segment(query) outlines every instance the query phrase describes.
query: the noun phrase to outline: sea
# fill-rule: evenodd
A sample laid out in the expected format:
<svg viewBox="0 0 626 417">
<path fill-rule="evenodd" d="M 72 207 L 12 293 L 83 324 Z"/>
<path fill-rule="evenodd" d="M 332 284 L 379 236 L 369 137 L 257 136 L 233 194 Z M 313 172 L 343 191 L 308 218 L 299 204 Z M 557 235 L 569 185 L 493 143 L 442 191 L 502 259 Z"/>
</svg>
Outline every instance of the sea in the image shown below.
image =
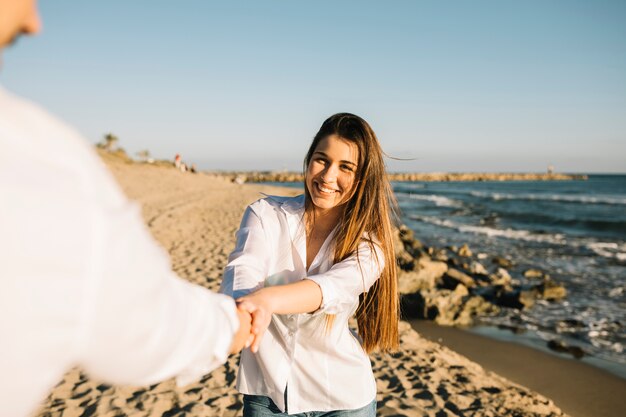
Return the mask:
<svg viewBox="0 0 626 417">
<path fill-rule="evenodd" d="M 566 300 L 559 302 L 539 301 L 529 310 L 502 309 L 502 313 L 494 317 L 481 318 L 473 330 L 487 336 L 514 341 L 545 350 L 549 341 L 558 340 L 568 345 L 582 348 L 585 353 L 583 360 L 626 378 L 626 175 L 589 175 L 587 180 L 561 181 L 451 182 L 392 182 L 401 211 L 402 221 L 414 231 L 417 238 L 425 245 L 440 248 L 467 244 L 486 267 L 490 267 L 491 259 L 496 256 L 507 258 L 515 264 L 509 271 L 514 279 L 527 282 L 522 273 L 528 269 L 539 269 L 568 289 Z M 302 183 L 284 183 L 275 185 L 302 187 Z"/>
</svg>

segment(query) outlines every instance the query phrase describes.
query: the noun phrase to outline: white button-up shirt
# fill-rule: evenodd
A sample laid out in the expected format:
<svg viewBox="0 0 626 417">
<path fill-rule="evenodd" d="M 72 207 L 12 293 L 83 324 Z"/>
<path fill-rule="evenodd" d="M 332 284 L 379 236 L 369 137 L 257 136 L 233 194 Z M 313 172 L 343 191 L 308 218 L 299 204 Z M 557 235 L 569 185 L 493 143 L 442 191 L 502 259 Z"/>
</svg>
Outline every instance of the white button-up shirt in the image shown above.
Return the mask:
<svg viewBox="0 0 626 417">
<path fill-rule="evenodd" d="M 91 147 L 75 132 L 36 106 L 12 96 L 0 88 L 0 415 L 23 416 L 32 411 L 70 366 L 79 365 L 93 375 L 110 383 L 140 385 L 153 383 L 176 375 L 183 384 L 208 372 L 225 361 L 233 335 L 239 325 L 233 300 L 182 280 L 171 271 L 167 254 L 154 241 L 145 227 L 138 207 L 127 200 Z"/>
<path fill-rule="evenodd" d="M 311 411 L 326 411 L 361 408 L 371 402 L 376 397 L 376 386 L 368 356 L 348 326 L 348 321 L 358 307 L 359 295 L 368 290 L 378 278 L 384 264 L 382 253 L 377 246 L 376 258 L 366 243 L 360 244 L 358 262 L 355 254 L 333 266 L 333 233 L 327 238 L 307 272 L 306 267 L 306 236 L 304 228 L 304 195 L 296 197 L 267 197 L 250 205 L 244 215 L 237 236 L 236 248 L 230 256 L 224 275 L 221 291 L 238 298 L 265 286 L 292 283 L 306 278 L 315 281 L 321 288 L 323 299 L 321 308 L 313 314 L 273 314 L 270 326 L 264 335 L 258 352 L 254 355 L 248 348 L 242 352 L 237 386 L 240 393 L 269 396 L 281 410 L 296 413 Z M 333 327 L 327 333 L 325 313 L 336 315 Z M 287 388 L 287 405 L 283 398 Z"/>
</svg>

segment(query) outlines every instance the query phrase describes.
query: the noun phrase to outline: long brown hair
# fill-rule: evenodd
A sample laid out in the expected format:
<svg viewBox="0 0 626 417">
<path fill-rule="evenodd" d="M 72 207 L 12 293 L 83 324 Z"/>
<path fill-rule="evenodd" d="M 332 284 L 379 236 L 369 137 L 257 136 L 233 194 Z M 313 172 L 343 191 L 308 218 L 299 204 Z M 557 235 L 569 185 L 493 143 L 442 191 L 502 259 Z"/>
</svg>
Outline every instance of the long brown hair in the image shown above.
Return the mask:
<svg viewBox="0 0 626 417">
<path fill-rule="evenodd" d="M 383 251 L 384 265 L 381 275 L 368 292 L 361 294 L 358 308 L 356 312 L 359 334 L 362 339 L 364 348 L 368 353 L 377 350 L 385 352 L 398 348 L 399 302 L 397 288 L 397 273 L 392 234 L 392 216 L 397 214 L 397 204 L 386 173 L 382 150 L 374 132 L 367 122 L 358 116 L 348 113 L 338 113 L 328 118 L 315 136 L 305 157 L 304 166 L 305 175 L 316 148 L 321 140 L 335 134 L 347 142 L 355 143 L 358 148 L 358 162 L 352 196 L 346 203 L 335 234 L 334 241 L 335 246 L 334 263 L 340 262 L 356 252 L 358 260 L 358 248 L 360 243 L 366 240 L 375 256 L 374 243 L 378 244 Z M 309 190 L 305 187 L 305 206 L 307 214 L 313 210 L 313 204 Z M 327 324 L 332 327 L 334 316 L 328 315 Z"/>
</svg>

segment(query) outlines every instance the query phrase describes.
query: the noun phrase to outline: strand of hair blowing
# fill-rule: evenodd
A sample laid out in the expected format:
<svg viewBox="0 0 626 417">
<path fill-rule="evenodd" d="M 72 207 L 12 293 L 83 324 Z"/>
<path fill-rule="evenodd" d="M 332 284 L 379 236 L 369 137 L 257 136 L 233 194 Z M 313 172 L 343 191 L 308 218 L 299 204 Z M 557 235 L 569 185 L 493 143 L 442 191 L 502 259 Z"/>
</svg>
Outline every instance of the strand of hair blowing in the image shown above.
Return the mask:
<svg viewBox="0 0 626 417">
<path fill-rule="evenodd" d="M 354 254 L 359 258 L 359 245 L 366 240 L 374 257 L 378 255 L 373 246 L 378 245 L 383 253 L 384 265 L 381 275 L 368 292 L 361 294 L 358 308 L 356 312 L 359 334 L 362 339 L 364 348 L 368 353 L 378 350 L 387 352 L 398 348 L 399 299 L 397 289 L 397 272 L 392 234 L 392 225 L 391 216 L 396 213 L 397 204 L 387 177 L 383 157 L 383 153 L 377 138 L 370 126 L 360 117 L 347 113 L 341 113 L 330 117 L 325 121 L 313 142 L 305 160 L 305 166 L 309 163 L 318 142 L 329 135 L 335 134 L 348 141 L 356 144 L 359 150 L 359 160 L 354 194 L 345 205 L 344 214 L 340 220 L 335 239 L 335 250 L 334 263 L 339 262 Z M 311 207 L 310 195 L 305 187 L 307 206 Z M 334 316 L 328 315 L 327 324 L 332 325 Z"/>
</svg>

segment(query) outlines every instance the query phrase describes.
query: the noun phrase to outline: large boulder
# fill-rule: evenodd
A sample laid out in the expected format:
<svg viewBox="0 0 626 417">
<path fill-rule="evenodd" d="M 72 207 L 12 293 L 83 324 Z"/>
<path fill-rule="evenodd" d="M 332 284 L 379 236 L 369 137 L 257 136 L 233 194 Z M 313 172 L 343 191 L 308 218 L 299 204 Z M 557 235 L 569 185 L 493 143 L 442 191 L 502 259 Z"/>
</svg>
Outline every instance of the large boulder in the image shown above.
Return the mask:
<svg viewBox="0 0 626 417">
<path fill-rule="evenodd" d="M 496 272 L 488 276 L 492 284 L 492 285 L 499 286 L 507 286 L 511 284 L 512 280 L 511 276 L 506 269 L 502 268 L 498 268 Z"/>
<path fill-rule="evenodd" d="M 551 279 L 547 278 L 542 283 L 537 285 L 534 288 L 539 292 L 539 297 L 549 301 L 557 301 L 561 300 L 566 297 L 567 293 L 566 288 L 562 285 L 556 282 Z"/>
<path fill-rule="evenodd" d="M 520 310 L 529 308 L 533 306 L 535 302 L 536 292 L 531 290 L 515 289 L 511 291 L 501 291 L 496 299 L 496 302 L 499 306 L 518 309 Z"/>
<path fill-rule="evenodd" d="M 540 270 L 536 269 L 532 268 L 534 269 L 527 269 L 523 274 L 524 278 L 535 279 L 539 279 L 544 277 L 544 273 Z"/>
<path fill-rule="evenodd" d="M 424 256 L 418 259 L 414 270 L 410 271 L 399 271 L 398 282 L 399 292 L 402 294 L 410 294 L 425 289 L 432 289 L 448 269 L 447 265 L 443 262 L 433 261 L 429 258 Z"/>
<path fill-rule="evenodd" d="M 423 252 L 423 246 L 421 242 L 414 236 L 413 230 L 409 228 L 405 225 L 401 225 L 398 229 L 399 237 L 403 244 L 405 250 L 413 256 L 418 258 Z"/>
<path fill-rule="evenodd" d="M 484 276 L 488 275 L 488 271 L 487 270 L 480 262 L 476 261 L 472 261 L 468 268 L 469 272 L 475 275 L 484 275 Z"/>
<path fill-rule="evenodd" d="M 435 289 L 423 290 L 418 293 L 403 295 L 401 301 L 403 318 L 415 318 L 432 320 L 441 325 L 450 326 L 454 325 L 465 326 L 471 325 L 475 316 L 480 315 L 492 314 L 499 311 L 498 307 L 486 302 L 482 297 L 469 295 L 469 291 L 463 284 L 459 284 L 454 290 L 440 289 Z"/>
<path fill-rule="evenodd" d="M 461 246 L 461 247 L 457 252 L 459 256 L 464 257 L 472 257 L 472 255 L 473 255 L 471 250 L 467 244 L 465 244 Z"/>
<path fill-rule="evenodd" d="M 443 276 L 443 287 L 449 289 L 456 289 L 457 285 L 462 284 L 468 288 L 472 288 L 476 286 L 476 283 L 472 277 L 454 268 L 449 268 Z"/>
</svg>

